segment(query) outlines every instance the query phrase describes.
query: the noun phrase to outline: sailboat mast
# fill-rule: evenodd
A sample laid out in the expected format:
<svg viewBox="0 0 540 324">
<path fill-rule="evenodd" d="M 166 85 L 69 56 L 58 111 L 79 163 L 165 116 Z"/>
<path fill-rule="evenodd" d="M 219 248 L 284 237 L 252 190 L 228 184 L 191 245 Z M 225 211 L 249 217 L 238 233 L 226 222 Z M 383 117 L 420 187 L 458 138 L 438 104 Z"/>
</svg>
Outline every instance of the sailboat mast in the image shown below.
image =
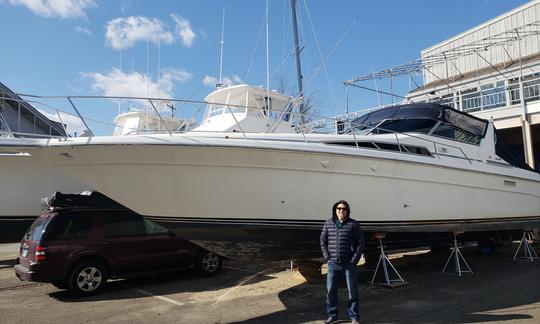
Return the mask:
<svg viewBox="0 0 540 324">
<path fill-rule="evenodd" d="M 219 80 L 218 85 L 217 83 L 216 87 L 221 87 L 222 85 L 222 81 L 223 63 L 223 59 L 224 39 L 224 27 L 225 21 L 224 23 L 225 17 L 225 6 L 223 7 L 222 22 L 222 28 L 220 52 L 220 63 Z"/>
<path fill-rule="evenodd" d="M 297 78 L 298 86 L 298 92 L 300 98 L 304 96 L 303 90 L 302 71 L 301 71 L 300 52 L 301 50 L 299 46 L 298 33 L 297 21 L 296 8 L 296 4 L 297 0 L 291 0 L 292 15 L 294 32 L 295 51 L 296 61 Z M 301 123 L 304 124 L 304 105 L 303 100 L 300 105 L 300 110 L 301 116 L 300 114 Z"/>
</svg>

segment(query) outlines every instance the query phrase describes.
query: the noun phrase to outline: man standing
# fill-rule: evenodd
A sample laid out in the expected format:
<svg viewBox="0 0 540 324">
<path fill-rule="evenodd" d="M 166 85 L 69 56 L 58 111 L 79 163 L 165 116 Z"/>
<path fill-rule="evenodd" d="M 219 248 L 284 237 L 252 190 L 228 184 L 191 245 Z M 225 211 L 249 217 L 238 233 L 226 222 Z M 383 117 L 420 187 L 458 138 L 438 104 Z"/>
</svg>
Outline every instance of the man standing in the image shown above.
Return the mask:
<svg viewBox="0 0 540 324">
<path fill-rule="evenodd" d="M 326 221 L 322 230 L 320 238 L 320 243 L 324 261 L 328 263 L 327 284 L 327 293 L 326 306 L 328 318 L 324 323 L 328 324 L 338 320 L 338 310 L 337 306 L 338 302 L 337 293 L 341 277 L 345 277 L 348 290 L 348 313 L 353 324 L 357 324 L 359 314 L 357 272 L 357 264 L 361 257 L 365 246 L 364 237 L 358 222 L 350 217 L 350 206 L 346 201 L 341 200 L 333 205 L 332 212 L 332 217 Z"/>
</svg>

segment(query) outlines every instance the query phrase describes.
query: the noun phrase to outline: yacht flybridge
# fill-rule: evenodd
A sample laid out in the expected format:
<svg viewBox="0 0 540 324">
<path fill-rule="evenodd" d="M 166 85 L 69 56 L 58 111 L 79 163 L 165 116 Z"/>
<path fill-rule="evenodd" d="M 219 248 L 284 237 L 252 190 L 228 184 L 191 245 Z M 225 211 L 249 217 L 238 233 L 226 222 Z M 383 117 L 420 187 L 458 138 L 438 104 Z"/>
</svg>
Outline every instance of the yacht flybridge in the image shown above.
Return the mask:
<svg viewBox="0 0 540 324">
<path fill-rule="evenodd" d="M 274 111 L 260 104 L 256 116 L 264 121 L 256 133 L 240 124 L 243 119 L 239 115 L 248 112 L 238 102 L 260 99 L 225 94 L 231 104 L 209 102 L 205 122 L 191 132 L 113 137 L 70 138 L 30 144 L 25 148 L 29 153 L 62 169 L 74 177 L 140 214 L 151 217 L 177 230 L 183 235 L 213 247 L 221 245 L 223 255 L 234 255 L 239 244 L 248 250 L 257 242 L 289 257 L 306 257 L 308 250 L 318 255 L 317 237 L 324 221 L 329 217 L 331 204 L 340 199 L 348 200 L 352 207 L 352 216 L 360 221 L 366 232 L 385 231 L 396 233 L 420 235 L 434 232 L 512 230 L 540 223 L 540 175 L 513 158 L 498 139 L 493 124 L 445 106 L 430 103 L 399 105 L 375 111 L 351 121 L 349 130 L 344 134 L 316 134 L 289 132 L 270 132 L 284 122 L 288 131 L 293 129 L 283 115 L 291 111 L 286 108 Z M 219 117 L 232 124 L 223 131 L 208 128 Z"/>
<path fill-rule="evenodd" d="M 294 106 L 294 102 L 292 97 L 284 95 L 278 92 L 258 87 L 242 84 L 218 89 L 208 95 L 205 100 L 208 104 L 205 116 L 202 122 L 195 130 L 201 132 L 213 131 L 232 132 L 246 132 L 287 133 L 296 132 L 291 123 L 291 111 Z"/>
</svg>

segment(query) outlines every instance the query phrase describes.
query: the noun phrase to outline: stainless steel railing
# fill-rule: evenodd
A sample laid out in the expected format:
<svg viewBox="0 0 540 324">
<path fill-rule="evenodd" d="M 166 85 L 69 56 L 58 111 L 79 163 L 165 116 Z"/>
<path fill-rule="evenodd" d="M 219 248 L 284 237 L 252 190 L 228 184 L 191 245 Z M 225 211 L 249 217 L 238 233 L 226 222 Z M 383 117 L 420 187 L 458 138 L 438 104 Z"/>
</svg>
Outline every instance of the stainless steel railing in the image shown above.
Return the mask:
<svg viewBox="0 0 540 324">
<path fill-rule="evenodd" d="M 121 100 L 143 102 L 147 102 L 151 110 L 159 119 L 165 130 L 156 130 L 128 128 L 133 134 L 141 133 L 165 133 L 170 136 L 188 131 L 195 132 L 191 129 L 177 130 L 169 128 L 156 104 L 166 102 L 200 105 L 193 113 L 190 118 L 208 104 L 219 105 L 221 103 L 210 103 L 202 101 L 177 99 L 171 99 L 136 97 L 92 96 L 38 96 L 23 94 L 17 94 L 21 97 L 26 97 L 31 99 L 0 98 L 5 100 L 20 101 L 47 108 L 55 113 L 63 124 L 62 119 L 63 114 L 78 119 L 88 132 L 88 136 L 95 136 L 90 127 L 89 123 L 97 123 L 111 127 L 117 127 L 115 123 L 102 121 L 84 115 L 77 106 L 77 100 Z M 310 114 L 303 114 L 292 110 L 288 111 L 267 109 L 267 112 L 275 112 L 276 117 L 266 131 L 271 131 L 284 121 L 285 117 L 296 118 L 297 124 L 294 130 L 302 135 L 305 142 L 320 141 L 308 138 L 307 134 L 314 134 L 313 127 L 323 123 L 336 123 L 343 120 L 338 117 L 327 117 Z M 439 157 L 446 154 L 440 154 L 438 147 L 442 146 L 454 149 L 460 153 L 458 158 L 463 158 L 472 163 L 472 159 L 468 157 L 461 147 L 444 143 L 418 136 L 409 132 L 399 132 L 385 129 L 377 125 L 373 129 L 378 129 L 395 135 L 391 137 L 386 137 L 385 140 L 394 142 L 402 153 L 402 143 L 400 143 L 400 135 L 426 142 L 426 148 L 435 156 Z M 245 132 L 237 118 L 240 114 L 236 108 L 261 111 L 260 107 L 249 107 L 244 105 L 222 104 L 233 118 L 244 138 L 249 139 L 251 134 Z M 63 100 L 69 104 L 67 107 L 73 109 L 75 113 L 70 112 L 63 108 L 43 102 L 50 99 Z M 4 131 L 12 136 L 32 137 L 36 134 L 14 132 L 8 129 Z M 363 139 L 352 131 L 350 135 L 358 148 L 362 148 L 359 144 Z M 304 124 L 299 116 L 304 116 L 306 120 L 316 120 L 318 121 Z M 387 107 L 383 106 L 363 111 L 365 113 Z M 433 146 L 432 151 L 427 147 Z"/>
</svg>

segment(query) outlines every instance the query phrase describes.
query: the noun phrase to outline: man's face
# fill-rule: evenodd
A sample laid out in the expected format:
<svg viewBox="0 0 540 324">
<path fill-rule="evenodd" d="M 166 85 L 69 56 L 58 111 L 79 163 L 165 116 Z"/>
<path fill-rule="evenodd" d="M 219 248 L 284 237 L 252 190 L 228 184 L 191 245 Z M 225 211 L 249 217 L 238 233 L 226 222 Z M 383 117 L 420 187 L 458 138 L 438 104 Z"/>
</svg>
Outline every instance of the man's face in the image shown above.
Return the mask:
<svg viewBox="0 0 540 324">
<path fill-rule="evenodd" d="M 336 213 L 340 221 L 344 220 L 348 215 L 348 211 L 349 212 L 347 208 L 344 204 L 340 203 L 336 208 Z"/>
</svg>

